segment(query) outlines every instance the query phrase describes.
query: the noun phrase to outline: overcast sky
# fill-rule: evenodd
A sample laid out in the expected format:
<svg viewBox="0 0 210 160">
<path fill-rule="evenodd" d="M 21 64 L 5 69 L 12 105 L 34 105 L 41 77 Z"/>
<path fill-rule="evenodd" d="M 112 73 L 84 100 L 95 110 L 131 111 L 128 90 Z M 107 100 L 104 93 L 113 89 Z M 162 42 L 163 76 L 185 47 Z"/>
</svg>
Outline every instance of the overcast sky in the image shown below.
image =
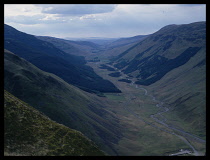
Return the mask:
<svg viewBox="0 0 210 160">
<path fill-rule="evenodd" d="M 145 35 L 153 33 L 165 26 L 171 24 L 185 24 L 200 21 L 206 21 L 206 4 L 115 4 L 44 4 L 38 4 L 34 5 L 30 4 L 4 4 L 4 22 L 21 31 L 29 34 L 47 36 L 51 36 L 60 38 L 71 37 L 79 37 L 83 38 L 90 37 L 129 37 L 137 35 Z"/>
</svg>

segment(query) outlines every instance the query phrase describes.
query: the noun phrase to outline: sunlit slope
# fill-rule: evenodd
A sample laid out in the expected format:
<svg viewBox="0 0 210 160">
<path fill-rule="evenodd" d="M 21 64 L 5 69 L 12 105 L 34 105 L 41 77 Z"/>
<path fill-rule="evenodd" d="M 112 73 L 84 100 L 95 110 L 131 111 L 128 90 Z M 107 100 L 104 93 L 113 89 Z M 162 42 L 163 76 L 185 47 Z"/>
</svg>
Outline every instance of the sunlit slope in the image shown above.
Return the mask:
<svg viewBox="0 0 210 160">
<path fill-rule="evenodd" d="M 107 111 L 105 106 L 98 101 L 96 96 L 89 94 L 67 83 L 58 77 L 52 74 L 43 71 L 39 69 L 30 63 L 12 53 L 8 51 L 5 51 L 4 56 L 4 88 L 18 98 L 24 101 L 38 110 L 45 114 L 53 120 L 65 125 L 69 127 L 80 131 L 97 144 L 101 148 L 109 153 L 113 153 L 112 148 L 108 146 L 112 143 L 117 143 L 120 136 L 118 128 L 118 120 L 111 114 Z"/>
<path fill-rule="evenodd" d="M 149 85 L 159 80 L 166 74 L 172 70 L 187 63 L 190 59 L 192 57 L 198 53 L 198 52 L 206 47 L 206 22 L 199 22 L 195 23 L 182 25 L 171 25 L 164 27 L 155 33 L 149 36 L 142 41 L 134 45 L 122 53 L 117 56 L 114 60 L 115 67 L 122 69 L 124 73 L 129 74 L 137 78 L 138 78 L 137 84 L 145 85 Z M 200 61 L 201 63 L 205 57 L 200 57 Z"/>
<path fill-rule="evenodd" d="M 4 156 L 42 156 L 46 155 L 51 156 L 101 156 L 105 155 L 93 142 L 88 139 L 80 132 L 71 129 L 63 125 L 57 123 L 53 121 L 35 109 L 19 99 L 14 96 L 5 90 L 4 93 Z"/>
<path fill-rule="evenodd" d="M 205 139 L 206 135 L 206 22 L 195 22 L 195 23 L 179 25 L 169 25 L 156 32 L 137 44 L 133 46 L 113 59 L 113 64 L 127 74 L 135 78 L 135 83 L 146 87 L 160 99 L 170 108 L 170 112 L 165 113 L 168 119 L 170 119 L 169 123 L 175 124 L 178 127 L 182 128 Z"/>
</svg>

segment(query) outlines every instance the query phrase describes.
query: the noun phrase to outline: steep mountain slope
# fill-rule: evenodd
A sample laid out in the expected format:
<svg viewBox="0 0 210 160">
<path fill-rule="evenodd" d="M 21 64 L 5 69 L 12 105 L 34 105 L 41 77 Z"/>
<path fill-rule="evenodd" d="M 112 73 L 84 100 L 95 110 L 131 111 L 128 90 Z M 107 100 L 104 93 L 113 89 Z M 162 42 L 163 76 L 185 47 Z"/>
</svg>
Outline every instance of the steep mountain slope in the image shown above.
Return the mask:
<svg viewBox="0 0 210 160">
<path fill-rule="evenodd" d="M 99 49 L 100 46 L 94 43 L 86 41 L 74 41 L 62 39 L 53 37 L 41 36 L 36 36 L 38 39 L 52 43 L 55 46 L 61 50 L 67 53 L 79 56 L 87 56 L 91 54 L 95 50 Z"/>
<path fill-rule="evenodd" d="M 157 96 L 161 100 L 168 106 L 172 109 L 165 115 L 170 119 L 170 123 L 172 122 L 181 128 L 185 129 L 189 132 L 194 134 L 206 140 L 206 73 L 205 58 L 201 64 L 200 61 L 201 57 L 205 57 L 206 50 L 203 50 L 198 53 L 187 62 L 186 64 L 175 69 L 166 74 L 162 79 L 153 84 L 148 87 L 153 90 L 153 94 Z"/>
<path fill-rule="evenodd" d="M 167 106 L 170 108 L 170 112 L 165 113 L 169 123 L 176 124 L 177 126 L 197 135 L 205 139 L 206 135 L 206 22 L 197 22 L 195 23 L 180 25 L 171 25 L 164 27 L 155 33 L 149 36 L 142 41 L 131 47 L 113 59 L 112 63 L 113 65 L 132 77 L 136 84 L 143 85 Z"/>
<path fill-rule="evenodd" d="M 13 28 L 7 25 L 4 25 L 4 47 L 19 56 L 25 59 L 33 64 L 39 68 L 43 70 L 54 74 L 60 77 L 67 82 L 81 88 L 82 89 L 91 92 L 120 92 L 112 83 L 99 77 L 89 66 L 85 65 L 86 61 L 85 61 L 84 57 L 80 57 L 66 53 L 62 51 L 57 48 L 52 44 L 48 42 L 37 39 L 35 36 L 20 32 Z"/>
<path fill-rule="evenodd" d="M 80 131 L 96 143 L 99 147 L 105 151 L 110 154 L 115 154 L 110 144 L 117 143 L 121 135 L 119 128 L 118 120 L 112 112 L 107 111 L 106 105 L 101 102 L 96 95 L 90 94 L 79 89 L 67 83 L 60 78 L 52 74 L 43 71 L 39 69 L 30 63 L 10 52 L 5 50 L 4 55 L 4 88 L 9 92 L 18 98 L 24 101 L 33 107 L 42 112 L 50 118 L 55 121 L 73 129 Z"/>
<path fill-rule="evenodd" d="M 80 132 L 71 129 L 63 125 L 57 123 L 53 121 L 35 109 L 19 99 L 15 97 L 4 89 L 4 155 L 7 156 L 55 156 L 101 156 L 105 155 L 93 142 L 88 139 Z"/>
<path fill-rule="evenodd" d="M 205 22 L 200 22 L 184 25 L 170 25 L 165 27 L 161 29 L 157 32 L 151 35 L 144 40 L 136 44 L 117 56 L 114 62 L 116 68 L 123 69 L 123 73 L 130 74 L 138 79 L 137 84 L 145 85 L 149 85 L 161 79 L 165 74 L 178 67 L 185 64 L 192 57 L 197 53 L 202 52 L 206 45 L 205 43 L 206 33 L 206 26 Z M 200 61 L 203 61 L 204 56 Z"/>
</svg>

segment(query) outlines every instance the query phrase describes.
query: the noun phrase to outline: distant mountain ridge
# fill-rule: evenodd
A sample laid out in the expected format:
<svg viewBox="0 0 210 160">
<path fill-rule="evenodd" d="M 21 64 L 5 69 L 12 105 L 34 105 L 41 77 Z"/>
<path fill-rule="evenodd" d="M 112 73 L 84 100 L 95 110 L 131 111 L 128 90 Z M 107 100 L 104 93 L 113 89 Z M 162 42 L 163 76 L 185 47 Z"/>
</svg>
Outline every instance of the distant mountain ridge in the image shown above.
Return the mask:
<svg viewBox="0 0 210 160">
<path fill-rule="evenodd" d="M 87 41 L 75 41 L 58 38 L 45 36 L 36 36 L 38 39 L 49 42 L 56 46 L 58 48 L 67 53 L 79 56 L 86 56 L 92 53 L 92 51 L 93 51 L 99 48 L 100 46 L 94 43 Z"/>
<path fill-rule="evenodd" d="M 99 45 L 106 45 L 120 38 L 112 38 L 98 37 L 94 37 L 80 38 L 75 38 L 65 37 L 67 38 L 63 38 L 68 40 L 79 41 L 77 42 L 82 41 L 87 41 L 92 42 Z"/>
<path fill-rule="evenodd" d="M 150 35 L 137 35 L 137 36 L 122 38 L 121 38 L 113 42 L 106 46 L 108 48 L 113 48 L 126 45 L 136 42 L 138 42 L 144 39 L 148 36 Z"/>
<path fill-rule="evenodd" d="M 69 83 L 81 88 L 86 91 L 95 93 L 102 92 L 120 92 L 120 90 L 115 87 L 112 83 L 107 80 L 103 79 L 96 74 L 91 67 L 87 66 L 84 57 L 72 55 L 61 50 L 57 48 L 52 44 L 48 42 L 37 39 L 35 36 L 24 33 L 17 30 L 12 27 L 5 24 L 4 27 L 4 47 L 10 51 L 25 59 L 35 65 L 39 68 L 43 70 L 54 74 L 60 77 Z"/>
</svg>

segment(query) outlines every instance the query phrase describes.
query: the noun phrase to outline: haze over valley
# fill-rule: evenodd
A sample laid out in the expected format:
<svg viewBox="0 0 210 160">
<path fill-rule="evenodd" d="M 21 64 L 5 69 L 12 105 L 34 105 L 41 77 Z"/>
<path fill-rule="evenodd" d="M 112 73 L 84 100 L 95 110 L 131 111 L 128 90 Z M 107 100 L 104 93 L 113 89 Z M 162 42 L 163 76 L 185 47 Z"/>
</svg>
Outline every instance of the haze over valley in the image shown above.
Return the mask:
<svg viewBox="0 0 210 160">
<path fill-rule="evenodd" d="M 206 22 L 203 18 L 201 8 L 206 5 L 173 5 L 185 14 L 182 18 L 178 17 L 173 21 L 183 21 L 193 9 L 197 14 L 191 22 L 179 23 L 169 23 L 164 14 L 168 11 L 168 17 L 172 16 L 170 12 L 177 13 L 168 5 L 126 5 L 47 5 L 28 5 L 28 11 L 24 10 L 25 6 L 5 5 L 4 46 L 4 156 L 11 156 L 139 156 L 206 156 Z M 128 34 L 122 33 L 123 27 L 125 32 L 132 29 L 130 25 L 122 27 L 117 26 L 124 21 L 113 21 L 120 14 L 133 17 L 129 22 L 139 22 L 134 14 L 143 15 L 144 7 L 152 10 L 147 10 L 149 17 L 152 12 L 162 13 L 163 21 L 157 24 L 168 23 L 155 30 L 139 26 L 138 35 L 135 28 Z M 49 23 L 65 23 L 67 28 L 71 21 L 67 22 L 65 18 L 70 18 L 75 22 L 68 31 L 59 25 L 49 28 L 49 35 L 43 34 L 41 30 Z M 27 16 L 35 17 L 34 22 L 30 21 L 31 28 L 39 30 L 41 34 L 30 33 Z M 102 20 L 113 25 L 113 29 L 104 30 L 104 26 L 97 28 Z M 74 25 L 79 25 L 78 30 L 84 28 L 82 21 L 86 21 L 86 27 L 77 38 L 75 34 L 79 32 L 74 31 Z M 60 37 L 51 34 L 55 28 L 57 35 L 60 26 Z M 15 14 L 20 14 L 19 21 L 14 21 Z M 107 16 L 112 13 L 113 17 L 107 20 Z M 149 18 L 145 23 L 146 27 L 150 23 Z M 35 18 L 38 12 L 40 20 Z M 137 11 L 142 7 L 142 14 Z M 119 31 L 115 30 L 115 26 L 119 27 Z M 83 13 L 78 9 L 84 8 Z M 36 21 L 37 27 L 32 25 Z M 184 7 L 188 12 L 183 11 Z M 62 35 L 65 31 L 67 35 Z M 21 15 L 24 11 L 25 16 Z M 107 32 L 108 37 L 104 36 Z"/>
</svg>

